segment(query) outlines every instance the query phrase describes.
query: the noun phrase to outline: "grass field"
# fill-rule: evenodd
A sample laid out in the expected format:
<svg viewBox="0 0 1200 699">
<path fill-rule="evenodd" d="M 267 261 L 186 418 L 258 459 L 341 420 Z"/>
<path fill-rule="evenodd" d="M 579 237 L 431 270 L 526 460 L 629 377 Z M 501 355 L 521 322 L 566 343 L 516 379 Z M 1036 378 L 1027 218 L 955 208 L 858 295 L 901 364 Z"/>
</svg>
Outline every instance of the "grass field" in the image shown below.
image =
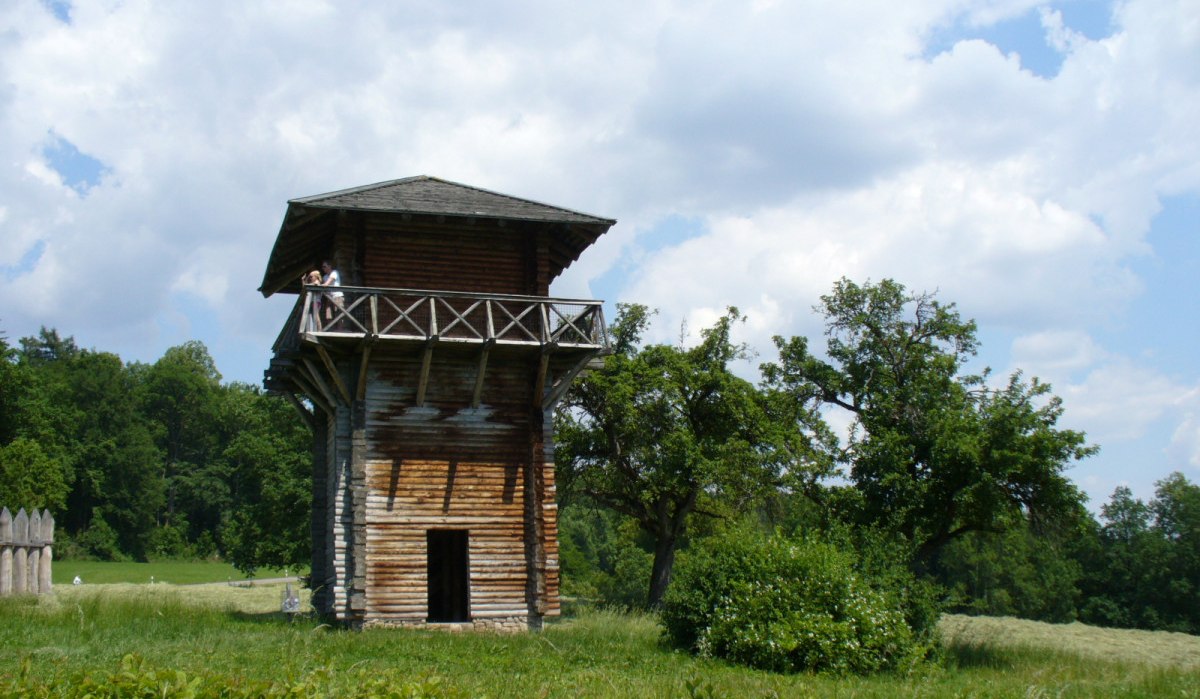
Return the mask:
<svg viewBox="0 0 1200 699">
<path fill-rule="evenodd" d="M 152 580 L 158 583 L 188 584 L 241 581 L 249 578 L 228 563 L 203 561 L 165 561 L 148 563 L 63 560 L 54 562 L 51 579 L 55 585 L 69 585 L 78 575 L 85 584 L 134 583 L 148 583 Z M 288 576 L 289 572 L 273 569 L 261 569 L 253 576 L 258 579 L 268 579 Z"/>
<path fill-rule="evenodd" d="M 900 676 L 846 678 L 802 675 L 786 676 L 748 670 L 671 651 L 661 644 L 659 627 L 653 617 L 591 610 L 552 624 L 541 634 L 502 635 L 401 630 L 343 631 L 303 618 L 290 623 L 278 611 L 283 587 L 269 584 L 245 588 L 220 584 L 185 587 L 119 584 L 60 587 L 49 597 L 0 600 L 0 695 L 84 696 L 83 688 L 96 696 L 373 696 L 570 697 L 1092 697 L 1104 696 L 1200 697 L 1200 637 L 952 616 L 942 621 L 945 644 L 941 659 Z M 138 693 L 125 685 L 148 681 L 152 690 Z"/>
</svg>

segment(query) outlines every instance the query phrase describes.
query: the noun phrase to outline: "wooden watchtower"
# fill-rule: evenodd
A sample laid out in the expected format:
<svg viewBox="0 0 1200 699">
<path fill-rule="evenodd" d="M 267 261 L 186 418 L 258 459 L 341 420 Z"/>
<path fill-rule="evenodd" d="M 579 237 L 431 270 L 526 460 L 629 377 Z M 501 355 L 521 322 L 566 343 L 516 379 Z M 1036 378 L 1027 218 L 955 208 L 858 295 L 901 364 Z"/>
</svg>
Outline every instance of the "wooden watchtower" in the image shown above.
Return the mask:
<svg viewBox="0 0 1200 699">
<path fill-rule="evenodd" d="M 429 177 L 412 177 L 290 201 L 259 291 L 297 294 L 297 301 L 278 338 L 265 380 L 266 389 L 290 397 L 314 430 L 312 583 L 316 608 L 330 617 L 353 626 L 452 623 L 507 629 L 539 628 L 543 617 L 559 614 L 557 542 L 552 430 L 554 405 L 587 362 L 608 349 L 600 301 L 549 298 L 549 284 L 615 221 Z M 340 299 L 325 288 L 301 285 L 301 275 L 329 259 L 341 277 Z"/>
</svg>

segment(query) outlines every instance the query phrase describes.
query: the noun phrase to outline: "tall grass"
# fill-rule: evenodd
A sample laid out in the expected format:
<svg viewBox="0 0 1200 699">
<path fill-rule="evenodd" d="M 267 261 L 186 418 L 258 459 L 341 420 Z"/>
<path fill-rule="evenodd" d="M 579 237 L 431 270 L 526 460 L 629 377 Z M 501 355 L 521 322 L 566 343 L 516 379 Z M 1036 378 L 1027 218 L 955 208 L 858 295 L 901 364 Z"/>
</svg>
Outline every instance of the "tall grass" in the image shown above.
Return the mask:
<svg viewBox="0 0 1200 699">
<path fill-rule="evenodd" d="M 285 696 L 363 696 L 367 695 L 505 697 L 730 697 L 1063 696 L 1200 696 L 1200 672 L 1185 639 L 1151 634 L 1146 641 L 1184 642 L 1174 662 L 1146 662 L 1142 654 L 1088 653 L 1074 641 L 1056 641 L 1055 631 L 1077 632 L 1070 627 L 1035 627 L 1045 638 L 1028 635 L 1020 622 L 949 617 L 945 623 L 944 659 L 904 674 L 842 679 L 804 675 L 786 676 L 744 669 L 671 651 L 661 641 L 661 629 L 655 617 L 594 609 L 549 625 L 543 633 L 510 635 L 376 629 L 355 632 L 336 629 L 304 617 L 290 623 L 279 611 L 281 587 L 261 586 L 253 588 L 98 585 L 63 589 L 44 599 L 19 598 L 0 601 L 0 691 L 71 697 L 69 687 L 120 687 L 125 695 L 137 694 L 120 683 L 150 681 L 159 696 Z"/>
</svg>

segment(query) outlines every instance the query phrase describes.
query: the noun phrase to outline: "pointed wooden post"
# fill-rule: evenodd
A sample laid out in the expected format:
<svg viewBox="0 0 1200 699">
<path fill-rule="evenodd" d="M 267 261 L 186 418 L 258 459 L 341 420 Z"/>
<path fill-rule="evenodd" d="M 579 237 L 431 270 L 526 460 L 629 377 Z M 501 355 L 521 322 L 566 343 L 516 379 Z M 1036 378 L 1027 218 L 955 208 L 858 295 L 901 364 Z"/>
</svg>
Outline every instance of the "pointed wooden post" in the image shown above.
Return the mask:
<svg viewBox="0 0 1200 699">
<path fill-rule="evenodd" d="M 0 596 L 6 596 L 12 593 L 13 579 L 13 557 L 12 516 L 8 508 L 4 507 L 0 511 Z"/>
<path fill-rule="evenodd" d="M 41 555 L 41 515 L 35 508 L 29 516 L 29 534 L 27 541 L 26 575 L 27 573 L 26 591 L 35 595 L 40 593 L 39 584 L 40 580 L 39 576 Z"/>
<path fill-rule="evenodd" d="M 28 516 L 22 507 L 14 519 L 12 536 L 13 544 L 13 594 L 21 594 L 26 592 L 27 576 Z"/>
<path fill-rule="evenodd" d="M 52 569 L 55 520 L 47 508 L 42 514 L 41 521 L 41 539 L 43 544 L 38 571 L 40 593 L 47 593 L 52 591 Z"/>
</svg>

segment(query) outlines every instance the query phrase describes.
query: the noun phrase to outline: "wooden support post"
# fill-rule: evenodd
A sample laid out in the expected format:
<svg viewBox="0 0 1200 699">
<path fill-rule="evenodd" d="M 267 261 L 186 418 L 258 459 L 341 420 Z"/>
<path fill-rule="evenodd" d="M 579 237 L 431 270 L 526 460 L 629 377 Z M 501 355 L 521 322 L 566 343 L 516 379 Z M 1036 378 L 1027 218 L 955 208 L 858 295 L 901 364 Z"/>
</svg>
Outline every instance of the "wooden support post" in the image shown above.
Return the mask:
<svg viewBox="0 0 1200 699">
<path fill-rule="evenodd" d="M 539 360 L 538 370 L 536 375 L 532 405 L 541 410 L 545 394 L 545 384 L 549 366 L 550 352 L 544 348 Z"/>
<path fill-rule="evenodd" d="M 347 405 L 353 403 L 348 390 L 343 381 L 339 371 L 326 350 L 322 345 L 318 344 L 315 349 L 323 362 L 340 394 Z"/>
<path fill-rule="evenodd" d="M 490 341 L 485 343 L 482 347 L 473 394 L 471 407 L 476 410 L 481 402 L 481 397 L 489 356 L 491 345 Z"/>
<path fill-rule="evenodd" d="M 364 399 L 366 390 L 369 361 L 372 349 L 372 344 L 366 344 L 363 348 L 359 368 L 355 398 L 360 401 Z"/>
<path fill-rule="evenodd" d="M 416 398 L 416 407 L 423 407 L 424 405 L 428 380 L 431 364 L 434 342 L 431 341 L 426 344 L 424 351 Z"/>
</svg>

